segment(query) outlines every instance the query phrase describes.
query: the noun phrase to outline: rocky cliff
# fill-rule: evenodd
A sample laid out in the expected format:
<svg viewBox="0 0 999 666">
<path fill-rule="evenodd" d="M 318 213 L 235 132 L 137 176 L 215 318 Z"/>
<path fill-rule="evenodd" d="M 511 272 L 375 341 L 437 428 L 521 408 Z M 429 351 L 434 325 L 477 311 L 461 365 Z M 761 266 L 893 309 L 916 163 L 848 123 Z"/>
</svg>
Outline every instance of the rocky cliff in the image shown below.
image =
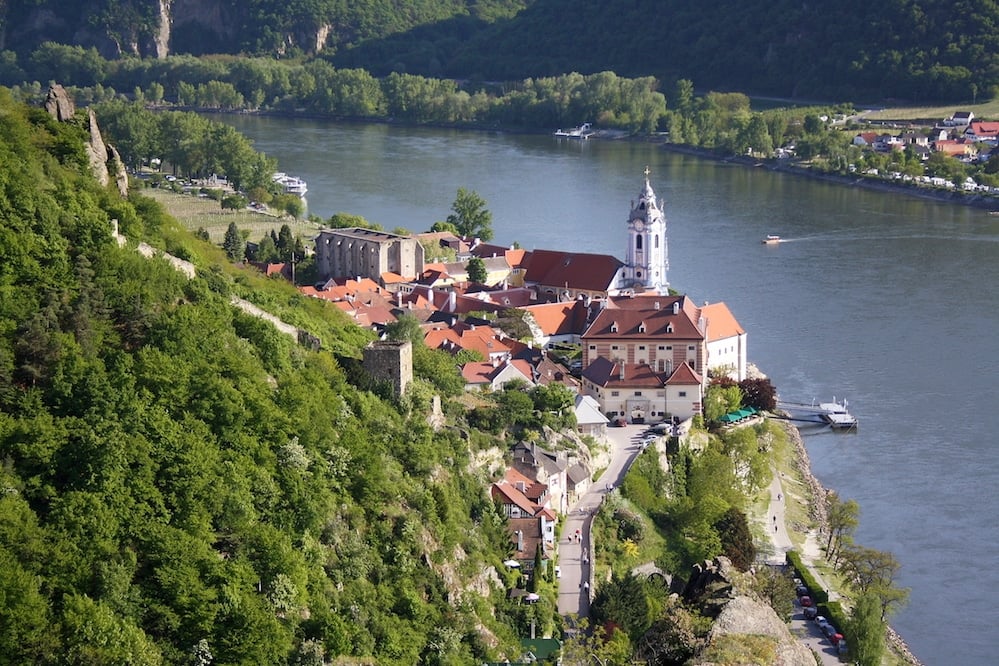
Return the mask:
<svg viewBox="0 0 999 666">
<path fill-rule="evenodd" d="M 29 53 L 46 41 L 95 48 L 104 58 L 114 58 L 124 55 L 163 58 L 174 53 L 235 53 L 260 50 L 281 53 L 296 48 L 310 54 L 322 51 L 336 36 L 332 23 L 311 17 L 295 17 L 280 15 L 280 24 L 261 24 L 256 15 L 267 12 L 252 2 L 233 3 L 229 0 L 122 0 L 111 10 L 108 0 L 81 0 L 71 3 L 0 0 L 0 48 Z"/>
</svg>

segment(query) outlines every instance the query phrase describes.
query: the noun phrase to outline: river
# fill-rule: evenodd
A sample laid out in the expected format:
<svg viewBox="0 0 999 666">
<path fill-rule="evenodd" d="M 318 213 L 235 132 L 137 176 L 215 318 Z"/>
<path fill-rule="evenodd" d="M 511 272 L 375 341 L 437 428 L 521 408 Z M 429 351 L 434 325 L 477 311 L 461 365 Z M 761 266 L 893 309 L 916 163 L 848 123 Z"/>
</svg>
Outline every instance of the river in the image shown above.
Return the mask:
<svg viewBox="0 0 999 666">
<path fill-rule="evenodd" d="M 993 664 L 994 590 L 999 589 L 999 501 L 994 480 L 999 476 L 999 390 L 999 218 L 978 209 L 825 183 L 795 176 L 670 153 L 653 144 L 624 141 L 570 141 L 541 136 L 236 116 L 223 118 L 254 139 L 256 148 L 278 159 L 282 170 L 309 181 L 309 211 L 326 218 L 338 211 L 358 214 L 389 229 L 424 230 L 447 216 L 459 186 L 479 193 L 492 213 L 496 243 L 624 256 L 627 215 L 642 186 L 644 168 L 667 213 L 671 286 L 699 300 L 725 301 L 748 333 L 750 359 L 771 376 L 783 399 L 800 401 L 846 399 L 861 425 L 855 434 L 816 433 L 805 438 L 815 474 L 823 484 L 862 506 L 857 543 L 894 553 L 902 565 L 898 584 L 911 588 L 910 602 L 891 621 L 919 658 L 928 664 Z M 778 246 L 763 246 L 759 241 L 770 232 L 787 239 Z"/>
</svg>

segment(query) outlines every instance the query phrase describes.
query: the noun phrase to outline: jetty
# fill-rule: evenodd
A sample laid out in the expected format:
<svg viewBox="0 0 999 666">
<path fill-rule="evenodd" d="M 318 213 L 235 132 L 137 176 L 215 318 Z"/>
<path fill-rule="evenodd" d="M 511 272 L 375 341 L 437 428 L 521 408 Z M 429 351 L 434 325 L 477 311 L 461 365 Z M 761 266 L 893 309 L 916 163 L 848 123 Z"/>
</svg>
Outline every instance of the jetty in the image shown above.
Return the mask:
<svg viewBox="0 0 999 666">
<path fill-rule="evenodd" d="M 783 412 L 787 415 L 779 418 L 791 421 L 822 423 L 826 424 L 837 430 L 849 430 L 857 428 L 858 424 L 857 418 L 848 412 L 846 400 L 841 403 L 836 401 L 835 396 L 832 402 L 818 403 L 814 402 L 808 403 L 777 400 L 777 409 Z"/>
</svg>

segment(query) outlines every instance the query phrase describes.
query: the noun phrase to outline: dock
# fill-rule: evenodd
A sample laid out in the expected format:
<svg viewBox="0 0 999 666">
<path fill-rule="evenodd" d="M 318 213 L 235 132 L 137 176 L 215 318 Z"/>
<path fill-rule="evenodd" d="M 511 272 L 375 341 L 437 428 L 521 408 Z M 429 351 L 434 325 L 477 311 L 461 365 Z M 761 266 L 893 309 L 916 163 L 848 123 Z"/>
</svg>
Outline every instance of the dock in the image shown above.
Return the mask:
<svg viewBox="0 0 999 666">
<path fill-rule="evenodd" d="M 837 402 L 834 397 L 832 402 L 820 403 L 808 403 L 777 400 L 777 408 L 787 414 L 784 420 L 814 423 L 824 423 L 837 430 L 848 430 L 857 428 L 858 424 L 857 418 L 848 412 L 846 401 Z"/>
</svg>

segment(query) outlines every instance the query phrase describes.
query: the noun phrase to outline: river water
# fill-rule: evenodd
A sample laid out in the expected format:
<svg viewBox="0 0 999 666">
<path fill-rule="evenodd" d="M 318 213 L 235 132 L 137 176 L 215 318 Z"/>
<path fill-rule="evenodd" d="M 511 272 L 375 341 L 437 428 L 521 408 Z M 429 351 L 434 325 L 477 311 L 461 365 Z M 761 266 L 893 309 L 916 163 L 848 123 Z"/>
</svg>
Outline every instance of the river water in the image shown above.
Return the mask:
<svg viewBox="0 0 999 666">
<path fill-rule="evenodd" d="M 772 378 L 783 399 L 798 401 L 845 399 L 861 423 L 857 434 L 814 433 L 805 436 L 813 470 L 822 483 L 862 506 L 857 543 L 894 553 L 902 565 L 899 584 L 911 588 L 910 602 L 891 621 L 925 664 L 994 664 L 995 590 L 999 589 L 999 502 L 997 498 L 999 407 L 999 218 L 976 209 L 824 183 L 789 175 L 669 153 L 652 144 L 621 141 L 559 141 L 551 137 L 237 116 L 224 118 L 255 141 L 256 148 L 278 159 L 282 170 L 309 181 L 309 211 L 326 218 L 338 211 L 358 214 L 385 227 L 421 231 L 446 218 L 459 186 L 478 192 L 493 215 L 496 243 L 624 256 L 627 216 L 649 166 L 651 184 L 667 208 L 671 286 L 699 300 L 725 301 L 748 333 L 750 359 Z M 773 232 L 788 240 L 777 247 L 763 246 L 759 240 Z"/>
</svg>

